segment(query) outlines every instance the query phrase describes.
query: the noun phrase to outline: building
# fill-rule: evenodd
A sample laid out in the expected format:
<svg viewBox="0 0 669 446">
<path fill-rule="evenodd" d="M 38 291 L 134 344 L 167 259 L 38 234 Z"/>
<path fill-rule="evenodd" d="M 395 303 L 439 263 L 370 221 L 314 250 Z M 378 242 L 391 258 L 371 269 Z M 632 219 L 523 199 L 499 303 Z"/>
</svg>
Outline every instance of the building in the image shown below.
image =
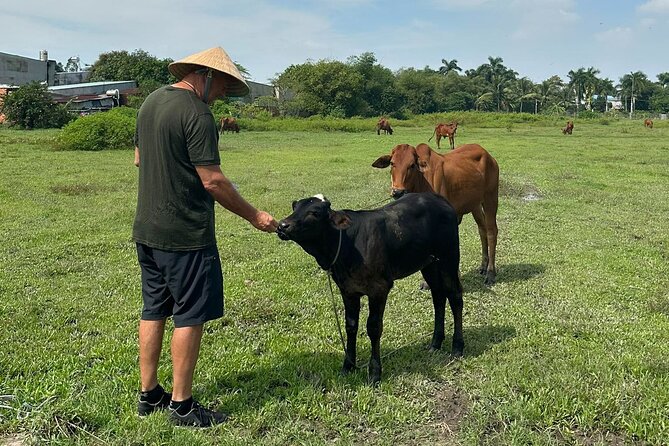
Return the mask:
<svg viewBox="0 0 669 446">
<path fill-rule="evenodd" d="M 88 82 L 90 73 L 86 71 L 66 72 L 56 72 L 57 61 L 49 60 L 47 50 L 42 50 L 39 54 L 39 59 L 33 59 L 26 57 L 0 52 L 0 97 L 13 89 L 32 82 L 40 82 L 48 86 L 48 90 L 53 94 L 56 102 L 67 104 L 69 108 L 75 111 L 84 113 L 109 109 L 115 106 L 127 104 L 128 95 L 139 94 L 137 81 L 101 82 Z M 293 95 L 280 91 L 277 87 L 247 80 L 251 93 L 245 97 L 239 99 L 246 103 L 251 103 L 260 97 L 273 97 L 277 99 L 288 99 Z"/>
</svg>

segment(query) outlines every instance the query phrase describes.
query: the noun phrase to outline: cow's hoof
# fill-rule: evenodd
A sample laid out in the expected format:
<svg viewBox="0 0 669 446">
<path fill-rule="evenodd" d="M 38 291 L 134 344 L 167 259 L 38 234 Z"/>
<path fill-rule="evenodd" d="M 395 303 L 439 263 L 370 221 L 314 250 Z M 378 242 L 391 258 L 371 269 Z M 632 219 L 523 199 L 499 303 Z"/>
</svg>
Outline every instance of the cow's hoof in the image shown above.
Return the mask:
<svg viewBox="0 0 669 446">
<path fill-rule="evenodd" d="M 430 353 L 434 353 L 440 350 L 440 348 L 438 347 L 432 346 L 434 345 L 429 345 L 428 348 L 428 352 Z"/>
<path fill-rule="evenodd" d="M 342 375 L 347 375 L 356 370 L 356 366 L 348 361 L 345 361 L 342 367 L 341 372 Z"/>
<path fill-rule="evenodd" d="M 368 384 L 372 387 L 378 387 L 380 384 L 381 380 L 381 376 L 379 375 L 369 375 L 368 378 Z"/>
<path fill-rule="evenodd" d="M 484 285 L 489 287 L 494 285 L 496 282 L 496 274 L 494 273 L 488 272 L 486 275 L 484 282 Z"/>
</svg>

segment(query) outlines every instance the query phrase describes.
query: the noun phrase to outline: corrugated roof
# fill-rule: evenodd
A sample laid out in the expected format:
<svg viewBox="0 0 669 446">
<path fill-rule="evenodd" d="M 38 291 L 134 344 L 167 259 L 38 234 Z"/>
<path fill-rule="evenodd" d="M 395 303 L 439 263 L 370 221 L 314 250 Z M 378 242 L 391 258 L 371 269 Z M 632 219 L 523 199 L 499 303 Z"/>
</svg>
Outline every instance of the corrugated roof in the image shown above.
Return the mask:
<svg viewBox="0 0 669 446">
<path fill-rule="evenodd" d="M 134 80 L 128 80 L 126 81 L 103 81 L 82 83 L 53 86 L 47 87 L 51 91 L 55 91 L 67 89 L 78 88 L 92 87 L 108 85 L 116 85 L 130 83 L 134 83 Z"/>
</svg>

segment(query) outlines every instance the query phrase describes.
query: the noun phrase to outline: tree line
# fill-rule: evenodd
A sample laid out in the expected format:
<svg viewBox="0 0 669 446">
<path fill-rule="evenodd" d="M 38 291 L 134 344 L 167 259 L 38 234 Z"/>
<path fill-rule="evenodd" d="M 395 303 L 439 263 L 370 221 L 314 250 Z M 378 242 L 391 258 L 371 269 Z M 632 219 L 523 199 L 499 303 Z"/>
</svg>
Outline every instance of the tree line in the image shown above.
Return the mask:
<svg viewBox="0 0 669 446">
<path fill-rule="evenodd" d="M 657 82 L 651 81 L 645 73 L 638 71 L 623 75 L 616 83 L 611 79 L 599 77 L 600 71 L 593 67 L 570 70 L 564 80 L 557 74 L 537 84 L 504 64 L 502 58 L 489 56 L 487 61 L 476 68 L 463 71 L 456 59 L 442 59 L 440 68 L 403 68 L 395 72 L 379 64 L 373 52 L 366 52 L 343 61 L 330 60 L 310 61 L 290 66 L 270 81 L 281 91 L 291 93 L 279 102 L 269 98 L 260 99 L 259 103 L 279 109 L 282 114 L 293 116 L 308 116 L 317 115 L 341 117 L 361 116 L 365 117 L 385 115 L 399 118 L 411 115 L 428 113 L 472 110 L 561 114 L 577 114 L 583 111 L 610 112 L 610 104 L 606 97 L 620 98 L 623 112 L 636 111 L 669 113 L 669 71 L 657 74 Z M 132 53 L 117 51 L 102 54 L 91 67 L 91 81 L 136 79 L 144 96 L 157 87 L 175 81 L 166 69 L 172 59 L 157 59 L 141 49 Z M 237 64 L 244 76 L 249 78 L 249 72 L 242 66 Z"/>
<path fill-rule="evenodd" d="M 442 59 L 440 68 L 403 68 L 394 72 L 380 64 L 373 53 L 366 52 L 343 61 L 331 60 L 308 61 L 304 63 L 291 65 L 270 81 L 283 93 L 279 99 L 272 97 L 256 98 L 256 105 L 286 116 L 312 116 L 353 117 L 389 116 L 399 118 L 428 113 L 475 110 L 484 111 L 540 113 L 558 115 L 570 114 L 575 115 L 585 112 L 611 112 L 611 104 L 606 97 L 618 98 L 622 103 L 621 112 L 669 113 L 669 72 L 658 73 L 654 82 L 642 71 L 631 72 L 620 77 L 617 82 L 599 77 L 600 71 L 593 67 L 570 70 L 564 80 L 557 74 L 537 84 L 504 64 L 502 58 L 489 56 L 487 61 L 476 68 L 463 71 L 456 59 Z M 140 49 L 131 52 L 122 50 L 103 53 L 90 67 L 90 81 L 137 80 L 140 94 L 131 101 L 130 106 L 138 107 L 148 94 L 159 87 L 177 81 L 166 69 L 173 59 L 159 59 Z M 50 116 L 41 112 L 33 113 L 29 109 L 24 120 L 32 126 L 39 122 L 38 117 Z M 22 103 L 42 93 L 32 91 L 21 98 Z M 248 79 L 250 75 L 243 65 L 237 64 L 243 76 Z M 8 97 L 2 107 L 7 111 L 12 102 Z M 58 114 L 57 122 L 63 122 L 62 114 Z"/>
</svg>

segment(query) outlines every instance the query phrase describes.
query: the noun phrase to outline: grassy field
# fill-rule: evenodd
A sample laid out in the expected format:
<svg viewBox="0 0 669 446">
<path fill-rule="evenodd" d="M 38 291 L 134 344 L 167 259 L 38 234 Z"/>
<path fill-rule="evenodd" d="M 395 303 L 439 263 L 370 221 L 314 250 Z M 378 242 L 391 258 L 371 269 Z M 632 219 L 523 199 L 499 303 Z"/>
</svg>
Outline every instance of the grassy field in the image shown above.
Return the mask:
<svg viewBox="0 0 669 446">
<path fill-rule="evenodd" d="M 497 285 L 487 289 L 476 271 L 481 249 L 472 217 L 466 216 L 460 228 L 465 309 L 464 318 L 465 356 L 453 360 L 448 337 L 441 352 L 430 354 L 426 350 L 431 334 L 432 306 L 429 294 L 419 291 L 419 274 L 397 282 L 389 298 L 382 341 L 384 373 L 380 388 L 367 387 L 365 366 L 371 348 L 362 323 L 358 342 L 360 371 L 346 377 L 339 374 L 343 358 L 325 273 L 297 245 L 260 232 L 218 207 L 217 233 L 225 277 L 226 317 L 207 325 L 194 391 L 204 404 L 233 414 L 230 422 L 205 432 L 173 427 L 163 413 L 140 420 L 136 415 L 138 378 L 136 328 L 141 307 L 139 270 L 130 236 L 136 198 L 137 174 L 130 151 L 68 152 L 52 150 L 56 131 L 0 131 L 0 442 L 18 439 L 26 444 L 305 445 L 336 444 L 413 445 L 523 445 L 668 444 L 669 432 L 669 125 L 658 121 L 654 130 L 644 129 L 641 122 L 577 123 L 573 136 L 563 136 L 558 127 L 517 124 L 494 128 L 460 126 L 455 144 L 480 143 L 498 160 L 501 172 Z M 397 128 L 393 136 L 336 132 L 245 132 L 221 136 L 222 168 L 251 202 L 281 219 L 290 213 L 291 201 L 318 193 L 326 194 L 335 209 L 371 207 L 389 196 L 389 172 L 372 168 L 372 161 L 399 143 L 424 143 L 434 128 Z M 170 363 L 166 348 L 159 374 L 161 382 L 170 389 Z"/>
</svg>

